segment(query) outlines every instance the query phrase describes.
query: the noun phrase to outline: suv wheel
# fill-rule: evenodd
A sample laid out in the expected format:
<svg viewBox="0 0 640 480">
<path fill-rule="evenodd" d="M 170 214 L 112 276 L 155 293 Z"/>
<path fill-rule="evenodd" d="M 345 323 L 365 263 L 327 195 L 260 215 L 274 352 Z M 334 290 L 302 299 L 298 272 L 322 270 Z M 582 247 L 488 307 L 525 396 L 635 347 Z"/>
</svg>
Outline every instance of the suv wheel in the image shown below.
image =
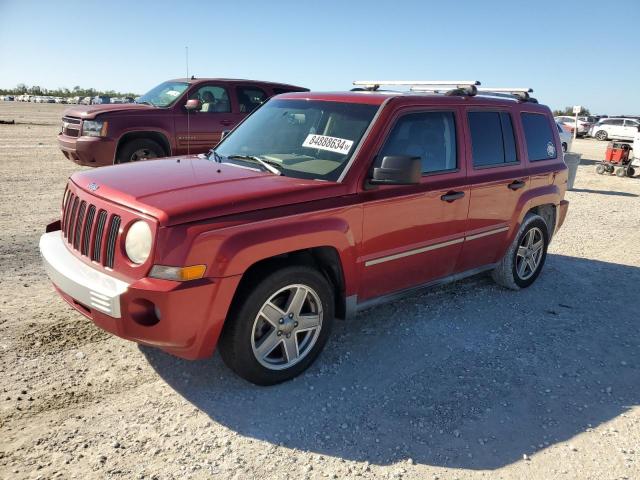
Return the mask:
<svg viewBox="0 0 640 480">
<path fill-rule="evenodd" d="M 493 280 L 500 285 L 515 290 L 528 287 L 537 279 L 545 262 L 549 237 L 547 225 L 543 218 L 535 214 L 527 214 L 514 240 L 503 257 L 492 273 Z"/>
<path fill-rule="evenodd" d="M 601 141 L 603 141 L 607 140 L 608 136 L 607 132 L 603 130 L 596 131 L 595 138 Z"/>
<path fill-rule="evenodd" d="M 243 378 L 258 385 L 273 385 L 293 378 L 309 367 L 323 348 L 329 336 L 334 316 L 334 303 L 333 292 L 326 278 L 317 270 L 302 266 L 293 266 L 281 269 L 263 278 L 254 288 L 240 295 L 228 319 L 220 341 L 219 350 L 226 365 Z"/>
<path fill-rule="evenodd" d="M 149 139 L 142 138 L 128 141 L 119 148 L 116 160 L 117 163 L 126 163 L 165 156 L 164 150 L 156 141 Z"/>
</svg>

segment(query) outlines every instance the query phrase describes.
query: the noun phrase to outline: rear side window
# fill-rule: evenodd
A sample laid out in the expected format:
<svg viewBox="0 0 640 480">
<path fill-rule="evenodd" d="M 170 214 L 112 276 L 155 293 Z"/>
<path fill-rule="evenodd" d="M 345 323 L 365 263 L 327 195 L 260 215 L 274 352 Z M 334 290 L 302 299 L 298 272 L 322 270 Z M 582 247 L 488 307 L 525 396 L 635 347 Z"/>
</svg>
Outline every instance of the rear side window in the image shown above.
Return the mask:
<svg viewBox="0 0 640 480">
<path fill-rule="evenodd" d="M 543 114 L 527 113 L 522 113 L 521 116 L 527 147 L 529 161 L 536 161 L 552 159 L 557 157 L 553 133 L 547 117 Z"/>
<path fill-rule="evenodd" d="M 266 92 L 259 88 L 255 87 L 238 87 L 237 92 L 240 112 L 246 113 L 250 113 L 267 99 L 267 95 Z"/>
<path fill-rule="evenodd" d="M 379 156 L 379 162 L 386 156 L 400 155 L 405 156 L 416 156 L 422 159 L 422 173 L 431 173 L 450 170 L 457 168 L 457 157 L 455 124 L 453 112 L 424 112 L 407 114 L 400 118 L 394 126 Z"/>
<path fill-rule="evenodd" d="M 514 163 L 518 162 L 516 151 L 514 134 L 510 115 L 505 112 L 496 112 L 480 111 L 468 113 L 469 126 L 471 133 L 473 163 L 474 167 L 480 167 Z"/>
</svg>

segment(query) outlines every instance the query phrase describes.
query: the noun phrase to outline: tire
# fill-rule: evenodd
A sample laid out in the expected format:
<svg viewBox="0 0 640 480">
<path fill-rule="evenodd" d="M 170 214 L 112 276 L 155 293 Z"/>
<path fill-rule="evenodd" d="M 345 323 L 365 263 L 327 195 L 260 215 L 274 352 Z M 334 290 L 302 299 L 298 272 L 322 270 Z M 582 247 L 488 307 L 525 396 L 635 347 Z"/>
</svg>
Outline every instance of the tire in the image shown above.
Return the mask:
<svg viewBox="0 0 640 480">
<path fill-rule="evenodd" d="M 535 282 L 543 268 L 546 258 L 549 239 L 549 231 L 546 223 L 543 218 L 538 215 L 529 213 L 525 217 L 512 243 L 507 250 L 504 256 L 492 272 L 492 277 L 497 284 L 513 290 L 518 290 L 528 287 Z M 529 248 L 528 245 L 534 248 L 526 252 L 527 256 L 522 256 L 525 252 L 520 248 Z M 542 241 L 541 245 L 536 247 L 538 241 Z M 521 269 L 523 261 L 526 268 Z M 528 241 L 533 237 L 533 242 Z M 531 262 L 535 265 L 532 269 Z"/>
<path fill-rule="evenodd" d="M 118 149 L 116 160 L 117 164 L 126 163 L 166 156 L 164 149 L 156 141 L 145 138 L 141 138 L 128 141 Z"/>
<path fill-rule="evenodd" d="M 633 167 L 629 166 L 627 169 L 627 176 L 629 177 L 633 177 L 635 174 L 635 169 Z"/>
<path fill-rule="evenodd" d="M 595 138 L 601 141 L 606 141 L 608 137 L 608 136 L 607 132 L 603 130 L 600 130 L 595 133 Z"/>
<path fill-rule="evenodd" d="M 619 177 L 624 177 L 626 176 L 626 172 L 624 167 L 618 167 L 617 169 L 616 167 L 615 174 Z"/>
<path fill-rule="evenodd" d="M 596 170 L 597 174 L 603 175 L 605 173 L 606 169 L 606 168 L 604 165 L 600 164 L 598 166 L 597 164 Z"/>
<path fill-rule="evenodd" d="M 272 385 L 292 379 L 308 368 L 323 349 L 330 334 L 334 316 L 334 293 L 327 279 L 317 270 L 304 266 L 289 266 L 267 275 L 257 282 L 251 282 L 252 287 L 239 293 L 221 336 L 219 350 L 224 363 L 239 376 L 257 385 Z M 299 294 L 304 296 L 301 310 L 290 305 Z M 311 329 L 303 329 L 305 317 Z M 269 321 L 263 313 L 270 316 Z M 287 354 L 292 351 L 292 358 Z M 317 325 L 314 330 L 311 325 Z"/>
<path fill-rule="evenodd" d="M 563 142 L 562 145 L 562 150 L 565 154 L 567 151 L 567 143 Z"/>
</svg>

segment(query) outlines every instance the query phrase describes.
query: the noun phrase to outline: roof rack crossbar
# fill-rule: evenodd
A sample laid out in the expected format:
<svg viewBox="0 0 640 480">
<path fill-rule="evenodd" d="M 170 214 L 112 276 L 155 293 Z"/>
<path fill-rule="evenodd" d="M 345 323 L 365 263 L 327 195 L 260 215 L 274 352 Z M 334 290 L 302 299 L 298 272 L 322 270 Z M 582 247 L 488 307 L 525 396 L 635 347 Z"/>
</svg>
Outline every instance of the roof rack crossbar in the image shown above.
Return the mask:
<svg viewBox="0 0 640 480">
<path fill-rule="evenodd" d="M 526 102 L 527 101 L 535 102 L 536 100 L 532 98 L 529 94 L 534 92 L 532 88 L 502 88 L 484 87 L 482 88 L 478 88 L 478 92 L 485 95 L 490 96 L 506 98 L 511 98 Z"/>
<path fill-rule="evenodd" d="M 363 87 L 372 90 L 377 90 L 381 85 L 388 86 L 446 86 L 456 88 L 463 88 L 482 84 L 476 80 L 472 81 L 464 80 L 463 81 L 421 80 L 412 81 L 406 80 L 367 80 L 365 81 L 354 81 L 352 85 Z"/>
</svg>

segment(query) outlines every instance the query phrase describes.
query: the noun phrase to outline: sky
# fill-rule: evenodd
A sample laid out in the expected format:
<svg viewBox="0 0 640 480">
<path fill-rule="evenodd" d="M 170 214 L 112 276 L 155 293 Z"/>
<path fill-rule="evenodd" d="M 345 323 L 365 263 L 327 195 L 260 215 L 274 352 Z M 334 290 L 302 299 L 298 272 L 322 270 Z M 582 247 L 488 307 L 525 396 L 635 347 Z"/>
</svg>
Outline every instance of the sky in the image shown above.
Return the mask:
<svg viewBox="0 0 640 480">
<path fill-rule="evenodd" d="M 640 0 L 472 1 L 306 1 L 194 1 L 186 0 L 90 1 L 65 0 L 61 3 L 30 0 L 0 0 L 0 88 L 14 87 L 19 83 L 50 88 L 79 86 L 142 93 L 165 80 L 186 75 L 185 46 L 189 47 L 189 73 L 201 77 L 233 77 L 285 82 L 318 90 L 347 90 L 356 79 L 431 80 L 480 80 L 486 87 L 533 87 L 537 99 L 553 108 L 582 104 L 596 114 L 640 114 L 640 50 L 637 32 L 640 21 Z"/>
</svg>

